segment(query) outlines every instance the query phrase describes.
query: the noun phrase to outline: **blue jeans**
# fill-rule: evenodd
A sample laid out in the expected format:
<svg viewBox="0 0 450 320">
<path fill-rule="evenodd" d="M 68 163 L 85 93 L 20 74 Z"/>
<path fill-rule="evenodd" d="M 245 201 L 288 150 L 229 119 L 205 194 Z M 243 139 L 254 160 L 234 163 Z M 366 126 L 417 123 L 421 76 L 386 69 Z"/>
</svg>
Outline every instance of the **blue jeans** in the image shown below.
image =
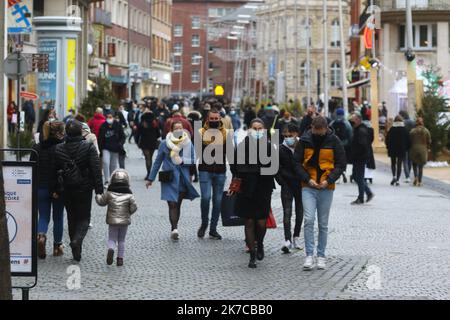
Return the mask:
<svg viewBox="0 0 450 320">
<path fill-rule="evenodd" d="M 48 230 L 48 226 L 50 221 L 50 216 L 53 206 L 53 235 L 55 244 L 62 244 L 64 221 L 64 202 L 61 196 L 57 199 L 53 199 L 50 195 L 48 187 L 40 187 L 38 190 L 38 208 L 39 212 L 38 229 L 38 233 L 46 234 Z"/>
<path fill-rule="evenodd" d="M 372 192 L 368 186 L 366 181 L 365 178 L 365 174 L 366 162 L 362 161 L 358 161 L 353 164 L 353 170 L 352 174 L 353 178 L 358 185 L 359 194 L 358 197 L 360 200 L 364 201 L 364 194 L 365 192 L 368 196 L 372 194 Z"/>
<path fill-rule="evenodd" d="M 221 204 L 224 188 L 226 177 L 226 173 L 212 173 L 204 171 L 199 171 L 199 178 L 201 193 L 201 210 L 202 226 L 208 226 L 209 220 L 209 212 L 211 197 L 213 198 L 213 204 L 210 231 L 216 231 L 221 209 Z"/>
<path fill-rule="evenodd" d="M 302 198 L 304 214 L 304 227 L 305 249 L 307 256 L 313 256 L 314 254 L 315 241 L 314 232 L 314 227 L 316 212 L 317 210 L 318 224 L 319 230 L 317 252 L 317 257 L 325 257 L 325 251 L 327 243 L 328 227 L 328 222 L 330 210 L 333 198 L 333 190 L 323 189 L 325 190 L 319 190 L 307 187 L 302 188 Z"/>
</svg>

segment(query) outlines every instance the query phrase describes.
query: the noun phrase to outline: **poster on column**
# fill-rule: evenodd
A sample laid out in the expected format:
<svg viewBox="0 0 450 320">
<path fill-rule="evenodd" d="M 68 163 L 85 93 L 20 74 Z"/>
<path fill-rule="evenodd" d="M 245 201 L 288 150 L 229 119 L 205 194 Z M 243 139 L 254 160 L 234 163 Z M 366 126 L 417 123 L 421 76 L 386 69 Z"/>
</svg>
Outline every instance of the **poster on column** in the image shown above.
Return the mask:
<svg viewBox="0 0 450 320">
<path fill-rule="evenodd" d="M 10 255 L 11 271 L 12 275 L 28 276 L 32 276 L 36 274 L 36 253 L 34 247 L 36 233 L 34 229 L 36 224 L 36 218 L 35 205 L 33 199 L 34 192 L 33 183 L 33 164 L 29 163 L 3 162 L 3 171 L 5 195 L 6 214 L 10 248 Z"/>
<path fill-rule="evenodd" d="M 40 72 L 38 75 L 38 93 L 40 101 L 40 104 L 43 109 L 55 108 L 57 97 L 57 60 L 58 40 L 40 40 L 38 44 L 38 53 L 48 54 L 48 72 Z"/>
<path fill-rule="evenodd" d="M 67 68 L 67 107 L 66 111 L 68 111 L 75 108 L 76 102 L 76 39 L 68 39 L 67 42 L 67 64 L 66 62 Z"/>
</svg>

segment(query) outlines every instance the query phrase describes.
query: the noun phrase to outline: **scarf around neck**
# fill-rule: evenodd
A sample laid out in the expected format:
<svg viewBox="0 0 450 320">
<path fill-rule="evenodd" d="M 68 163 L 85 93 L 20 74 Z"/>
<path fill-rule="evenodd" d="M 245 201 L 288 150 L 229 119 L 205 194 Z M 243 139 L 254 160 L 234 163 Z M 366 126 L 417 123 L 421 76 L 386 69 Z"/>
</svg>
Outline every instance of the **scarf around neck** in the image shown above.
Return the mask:
<svg viewBox="0 0 450 320">
<path fill-rule="evenodd" d="M 213 144 L 215 143 L 214 135 L 210 134 L 205 135 L 206 132 L 210 129 L 215 130 L 219 130 L 222 135 L 222 144 L 226 144 L 227 133 L 228 133 L 227 129 L 225 129 L 222 121 L 220 121 L 220 125 L 219 128 L 215 129 L 210 128 L 208 122 L 205 123 L 204 127 L 199 130 L 199 132 L 202 138 L 202 143 L 206 145 Z"/>
<path fill-rule="evenodd" d="M 183 135 L 179 138 L 175 137 L 172 132 L 169 132 L 166 137 L 166 144 L 168 148 L 170 151 L 170 156 L 174 164 L 179 165 L 183 163 L 182 159 L 179 154 L 181 150 L 190 143 L 190 141 L 189 137 L 186 132 L 183 132 Z"/>
</svg>

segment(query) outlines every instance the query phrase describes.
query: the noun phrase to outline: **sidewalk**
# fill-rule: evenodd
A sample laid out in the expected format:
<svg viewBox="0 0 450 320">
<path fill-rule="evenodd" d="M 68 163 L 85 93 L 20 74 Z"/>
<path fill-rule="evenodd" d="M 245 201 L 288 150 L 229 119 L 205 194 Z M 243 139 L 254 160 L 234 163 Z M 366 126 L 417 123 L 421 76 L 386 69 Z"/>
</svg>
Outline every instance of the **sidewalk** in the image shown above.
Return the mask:
<svg viewBox="0 0 450 320">
<path fill-rule="evenodd" d="M 450 167 L 445 167 L 447 168 L 424 168 L 424 177 L 425 177 L 439 181 L 450 185 Z M 387 155 L 387 153 L 382 152 L 384 153 L 375 153 L 375 160 L 389 166 L 389 168 L 391 164 L 391 160 Z"/>
</svg>

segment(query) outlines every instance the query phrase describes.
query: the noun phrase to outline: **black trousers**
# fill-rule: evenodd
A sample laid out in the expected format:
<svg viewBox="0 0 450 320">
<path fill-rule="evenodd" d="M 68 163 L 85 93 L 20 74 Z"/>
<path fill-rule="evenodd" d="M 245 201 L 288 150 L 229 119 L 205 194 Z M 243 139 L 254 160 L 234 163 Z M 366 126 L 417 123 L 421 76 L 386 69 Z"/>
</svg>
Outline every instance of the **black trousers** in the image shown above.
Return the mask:
<svg viewBox="0 0 450 320">
<path fill-rule="evenodd" d="M 65 193 L 64 198 L 64 202 L 67 213 L 69 237 L 71 242 L 82 246 L 82 243 L 88 231 L 91 214 L 93 191 L 83 192 L 71 191 Z"/>
<path fill-rule="evenodd" d="M 294 237 L 299 237 L 303 220 L 303 210 L 301 190 L 300 187 L 294 192 L 287 186 L 281 186 L 281 198 L 283 209 L 283 220 L 285 239 L 286 240 L 292 241 L 291 225 L 291 221 L 293 209 L 293 201 L 295 201 L 295 212 L 296 216 L 295 218 Z"/>
</svg>

